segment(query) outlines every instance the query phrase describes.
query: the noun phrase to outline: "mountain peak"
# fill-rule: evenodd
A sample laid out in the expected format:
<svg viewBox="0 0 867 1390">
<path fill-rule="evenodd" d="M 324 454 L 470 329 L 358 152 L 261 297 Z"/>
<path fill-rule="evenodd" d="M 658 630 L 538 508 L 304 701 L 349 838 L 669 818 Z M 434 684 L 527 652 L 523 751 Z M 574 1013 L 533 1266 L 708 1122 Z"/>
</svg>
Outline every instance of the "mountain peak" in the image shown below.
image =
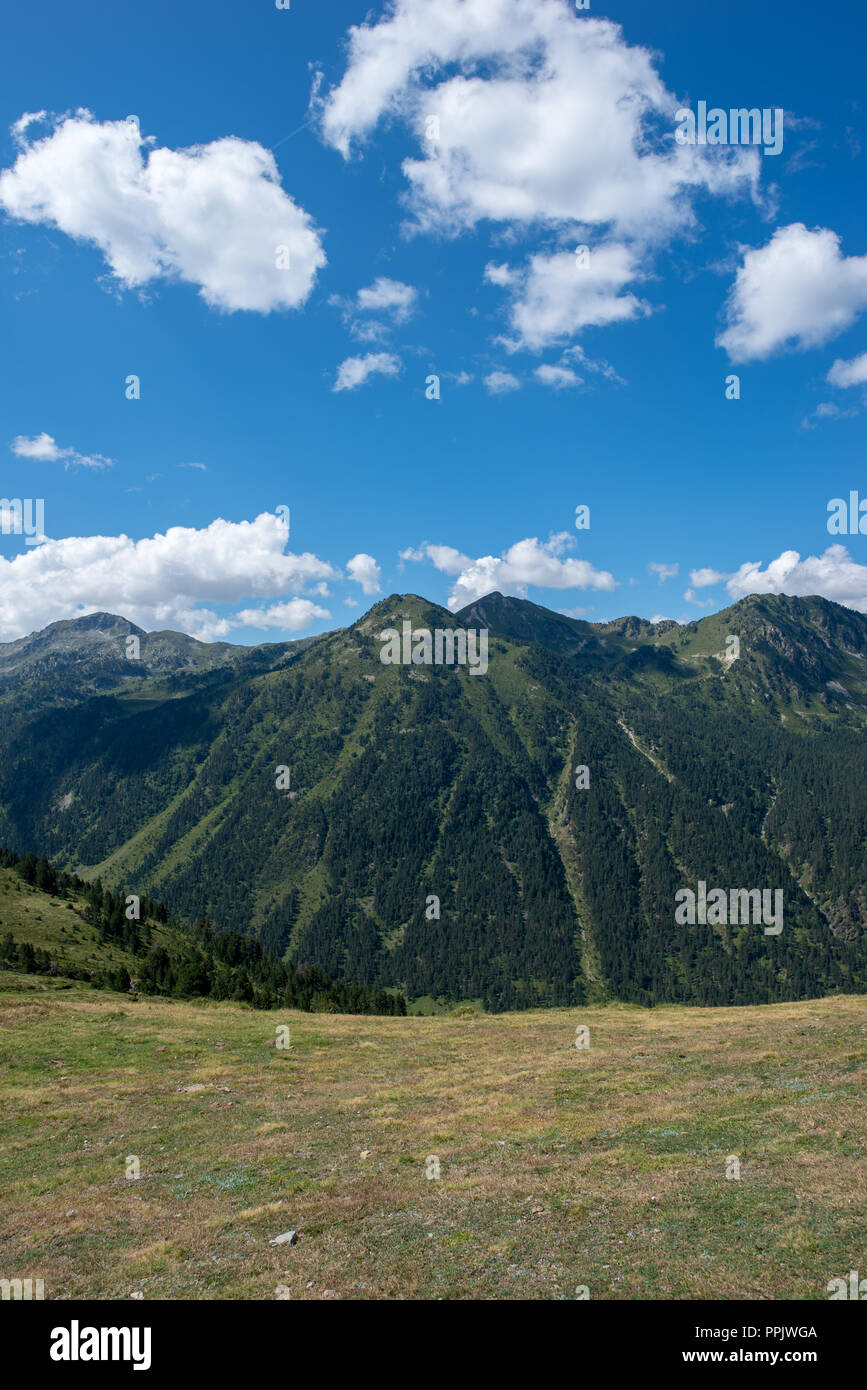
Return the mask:
<svg viewBox="0 0 867 1390">
<path fill-rule="evenodd" d="M 145 633 L 137 659 L 126 659 L 126 621 L 102 614 L 54 627 L 13 659 L 0 649 L 0 841 L 82 866 L 116 890 L 124 881 L 164 900 L 171 913 L 254 934 L 271 950 L 333 976 L 430 999 L 481 999 L 496 1009 L 578 1004 L 588 989 L 631 1002 L 737 1003 L 782 1001 L 841 987 L 867 988 L 867 899 L 863 887 L 863 783 L 867 770 L 867 617 L 816 599 L 753 598 L 725 612 L 664 632 L 635 617 L 594 625 L 494 591 L 455 615 L 412 592 L 382 597 L 352 628 L 270 650 L 206 645 L 177 633 Z M 675 892 L 701 883 L 785 891 L 786 931 L 777 937 L 755 930 L 736 943 L 710 930 L 700 939 L 675 917 Z M 377 636 L 405 621 L 426 629 L 487 626 L 494 638 L 484 672 L 421 669 L 429 663 L 381 663 Z"/>
<path fill-rule="evenodd" d="M 460 620 L 445 608 L 421 596 L 411 593 L 401 594 L 395 593 L 377 603 L 352 625 L 353 629 L 366 635 L 377 634 L 384 629 L 399 627 L 403 621 L 409 620 L 415 628 L 423 627 L 428 628 L 454 626 Z"/>
<path fill-rule="evenodd" d="M 124 617 L 106 612 L 97 612 L 51 623 L 42 629 L 36 630 L 12 642 L 0 643 L 0 648 L 10 649 L 36 643 L 55 644 L 78 639 L 99 641 L 129 635 L 145 636 L 144 631 Z"/>
<path fill-rule="evenodd" d="M 0 679 L 32 677 L 39 680 L 57 679 L 62 671 L 75 680 L 80 693 L 88 683 L 98 691 L 126 685 L 128 681 L 171 674 L 189 668 L 210 669 L 244 658 L 248 649 L 221 643 L 207 644 L 185 634 L 171 631 L 148 632 L 122 616 L 105 612 L 98 612 L 55 622 L 43 629 L 11 642 L 0 643 Z M 137 638 L 137 648 L 129 641 Z"/>
</svg>

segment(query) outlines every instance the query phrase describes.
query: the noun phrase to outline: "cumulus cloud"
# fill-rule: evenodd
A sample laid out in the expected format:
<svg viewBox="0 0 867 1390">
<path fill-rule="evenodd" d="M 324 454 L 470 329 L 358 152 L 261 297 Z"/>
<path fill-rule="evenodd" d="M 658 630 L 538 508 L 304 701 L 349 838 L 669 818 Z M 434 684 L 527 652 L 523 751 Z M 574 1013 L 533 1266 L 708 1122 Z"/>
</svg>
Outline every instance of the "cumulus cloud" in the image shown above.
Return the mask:
<svg viewBox="0 0 867 1390">
<path fill-rule="evenodd" d="M 699 569 L 693 569 L 690 573 L 690 583 L 695 588 L 709 587 L 720 583 L 730 577 L 724 573 L 709 567 Z"/>
<path fill-rule="evenodd" d="M 37 547 L 7 560 L 0 557 L 0 640 L 9 640 L 58 620 L 98 611 L 117 612 L 149 630 L 173 627 L 204 637 L 224 636 L 238 621 L 196 606 L 203 603 L 238 604 L 251 598 L 271 599 L 339 577 L 338 571 L 312 554 L 284 553 L 290 533 L 283 518 L 265 512 L 251 522 L 232 523 L 219 518 L 203 529 L 176 527 L 136 542 L 126 535 L 48 539 Z"/>
<path fill-rule="evenodd" d="M 428 560 L 440 571 L 449 574 L 457 574 L 473 564 L 473 560 L 453 547 L 443 545 L 424 543 L 422 547 L 408 548 L 398 553 L 401 560 L 421 563 Z"/>
<path fill-rule="evenodd" d="M 513 374 L 500 370 L 494 370 L 484 377 L 484 384 L 488 392 L 492 395 L 499 395 L 506 394 L 520 388 L 521 383 Z"/>
<path fill-rule="evenodd" d="M 31 438 L 24 436 L 15 436 L 10 447 L 13 453 L 20 457 L 40 462 L 54 462 L 63 461 L 65 470 L 77 466 L 97 469 L 103 469 L 113 466 L 113 460 L 98 454 L 91 455 L 83 454 L 71 447 L 60 448 L 52 436 L 44 432 Z"/>
<path fill-rule="evenodd" d="M 371 375 L 380 374 L 391 376 L 397 375 L 401 369 L 400 360 L 392 354 L 383 352 L 381 353 L 369 353 L 359 357 L 350 357 L 340 364 L 336 381 L 332 389 L 336 392 L 356 389 L 365 383 Z"/>
<path fill-rule="evenodd" d="M 378 277 L 371 286 L 360 289 L 356 301 L 358 309 L 364 312 L 383 312 L 392 316 L 395 322 L 401 323 L 410 317 L 416 305 L 418 293 L 415 287 L 384 277 Z"/>
<path fill-rule="evenodd" d="M 19 154 L 13 166 L 0 173 L 0 207 L 15 220 L 57 227 L 73 239 L 97 245 L 117 283 L 134 289 L 161 278 L 178 279 L 198 286 L 200 295 L 211 306 L 225 311 L 250 310 L 264 313 L 298 307 L 306 301 L 326 260 L 319 232 L 309 214 L 284 191 L 273 155 L 259 144 L 231 136 L 183 149 L 156 148 L 154 138 L 142 136 L 136 119 L 98 122 L 88 110 L 53 119 L 48 135 L 30 142 L 27 131 L 37 117 L 25 115 L 15 126 Z"/>
<path fill-rule="evenodd" d="M 843 388 L 867 384 L 867 351 L 856 358 L 849 360 L 837 359 L 833 364 L 827 375 L 827 381 L 832 385 Z"/>
<path fill-rule="evenodd" d="M 796 550 L 785 551 L 763 569 L 760 562 L 746 562 L 728 579 L 727 590 L 734 600 L 752 593 L 769 593 L 803 597 L 817 595 L 867 614 L 867 566 L 854 562 L 844 545 L 836 544 L 827 548 L 822 555 L 802 557 Z"/>
<path fill-rule="evenodd" d="M 691 587 L 684 595 L 688 601 L 704 607 L 713 606 L 714 600 L 701 600 L 696 597 L 694 590 L 724 582 L 729 596 L 734 601 L 755 593 L 783 594 L 795 597 L 820 596 L 867 614 L 867 566 L 854 562 L 844 545 L 837 544 L 827 547 L 823 554 L 802 558 L 799 552 L 792 550 L 785 551 L 763 568 L 761 561 L 745 562 L 734 572 L 725 573 L 711 568 L 693 570 L 690 574 Z"/>
<path fill-rule="evenodd" d="M 12 125 L 11 130 L 14 144 L 20 149 L 24 143 L 24 136 L 30 125 L 40 123 L 46 119 L 48 113 L 44 109 L 37 112 L 26 112 Z"/>
<path fill-rule="evenodd" d="M 559 365 L 543 364 L 536 368 L 534 374 L 541 383 L 557 390 L 574 387 L 582 384 L 582 379 L 570 368 Z"/>
<path fill-rule="evenodd" d="M 710 608 L 715 606 L 714 598 L 704 599 L 697 597 L 695 590 L 714 586 L 728 580 L 733 576 L 709 567 L 690 570 L 690 586 L 684 593 L 684 600 L 699 607 Z"/>
<path fill-rule="evenodd" d="M 300 631 L 308 627 L 316 620 L 322 620 L 332 618 L 330 612 L 307 599 L 295 598 L 288 601 L 262 608 L 240 610 L 229 622 L 231 627 L 246 626 L 259 629 L 275 628 L 285 631 Z"/>
<path fill-rule="evenodd" d="M 668 564 L 662 562 L 651 562 L 648 566 L 649 572 L 657 574 L 659 583 L 664 583 L 667 579 L 678 576 L 679 568 L 678 563 Z"/>
<path fill-rule="evenodd" d="M 650 50 L 627 44 L 618 24 L 580 15 L 564 0 L 405 0 L 390 0 L 381 19 L 349 28 L 347 69 L 338 85 L 319 97 L 322 137 L 346 156 L 385 119 L 397 117 L 416 134 L 422 157 L 404 160 L 409 205 L 417 226 L 457 232 L 486 219 L 496 222 L 610 225 L 625 234 L 657 237 L 692 224 L 691 194 L 698 188 L 721 194 L 756 188 L 759 152 L 736 147 L 680 146 L 672 139 L 678 102 L 661 83 Z"/>
<path fill-rule="evenodd" d="M 453 612 L 495 590 L 524 597 L 529 585 L 545 588 L 614 590 L 616 582 L 610 573 L 597 570 L 588 562 L 572 557 L 560 558 L 575 541 L 568 532 L 552 535 L 547 542 L 540 543 L 538 538 L 528 538 L 515 543 L 498 557 L 488 556 L 472 559 L 452 547 L 425 543 L 420 547 L 400 552 L 403 560 L 428 561 L 442 572 L 456 576 L 447 605 Z"/>
<path fill-rule="evenodd" d="M 374 558 L 368 554 L 361 552 L 348 561 L 346 568 L 350 579 L 361 585 L 363 593 L 367 595 L 374 595 L 380 592 L 381 571 Z"/>
<path fill-rule="evenodd" d="M 341 310 L 344 323 L 351 334 L 357 341 L 374 344 L 382 344 L 388 341 L 394 329 L 411 318 L 417 307 L 419 295 L 416 287 L 385 277 L 378 277 L 371 285 L 361 288 L 355 296 L 349 298 L 333 294 L 328 302 Z M 381 318 L 366 317 L 372 314 L 379 314 Z"/>
<path fill-rule="evenodd" d="M 804 350 L 820 346 L 850 327 L 867 306 L 867 256 L 843 257 L 839 235 L 826 228 L 810 229 L 800 222 L 777 230 L 766 246 L 746 251 L 725 307 L 727 327 L 716 339 L 734 361 L 762 360 L 786 348 Z"/>
<path fill-rule="evenodd" d="M 638 274 L 636 253 L 624 244 L 602 244 L 592 253 L 587 264 L 581 267 L 571 252 L 532 255 L 524 268 L 514 271 L 508 283 L 511 295 L 509 319 L 515 338 L 502 340 L 511 350 L 524 349 L 536 351 L 565 340 L 588 327 L 626 321 L 647 312 L 649 308 L 632 293 L 622 293 L 624 286 Z"/>
<path fill-rule="evenodd" d="M 518 277 L 516 272 L 506 263 L 498 264 L 489 262 L 484 268 L 484 278 L 486 282 L 501 287 L 508 287 L 513 284 Z"/>
</svg>

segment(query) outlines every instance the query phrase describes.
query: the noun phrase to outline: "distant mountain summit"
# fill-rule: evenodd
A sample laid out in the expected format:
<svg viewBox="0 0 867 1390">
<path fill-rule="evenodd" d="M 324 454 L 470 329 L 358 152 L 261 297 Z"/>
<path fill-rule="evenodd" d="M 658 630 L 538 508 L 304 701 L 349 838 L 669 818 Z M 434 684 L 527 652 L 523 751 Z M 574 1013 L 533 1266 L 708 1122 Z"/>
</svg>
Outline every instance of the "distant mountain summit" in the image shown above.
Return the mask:
<svg viewBox="0 0 867 1390">
<path fill-rule="evenodd" d="M 592 624 L 556 613 L 528 601 L 494 592 L 465 607 L 455 615 L 457 620 L 467 626 L 483 626 L 500 635 L 519 642 L 537 642 L 565 656 L 606 656 L 605 641 Z M 610 649 L 610 653 L 622 650 L 616 641 Z"/>
<path fill-rule="evenodd" d="M 867 794 L 867 617 L 821 599 L 754 595 L 719 613 L 685 625 L 631 617 L 593 624 L 494 592 L 454 614 L 416 594 L 391 594 L 346 628 L 299 641 L 245 648 L 141 630 L 121 617 L 96 613 L 0 646 L 0 842 L 161 900 L 179 916 L 208 915 L 224 928 L 252 934 L 291 963 L 317 965 L 333 978 L 439 999 L 480 999 L 493 1008 L 576 1003 L 587 998 L 714 1004 L 763 1002 L 867 988 Z M 415 629 L 487 629 L 490 661 L 483 675 L 459 665 L 382 664 L 382 634 L 407 622 Z M 777 936 L 736 920 L 675 921 L 675 894 L 688 889 L 699 904 L 715 892 L 783 894 L 783 928 Z"/>
<path fill-rule="evenodd" d="M 98 613 L 54 623 L 42 630 L 12 642 L 0 644 L 0 681 L 76 671 L 77 675 L 93 682 L 111 684 L 113 679 L 139 678 L 144 674 L 170 674 L 189 669 L 208 670 L 244 659 L 247 650 L 224 643 L 206 644 L 184 634 L 169 631 L 148 633 L 122 617 L 106 613 Z M 128 644 L 130 638 L 137 639 L 138 646 Z M 136 667 L 135 660 L 145 664 Z"/>
<path fill-rule="evenodd" d="M 867 616 L 818 597 L 804 598 L 755 594 L 712 616 L 683 625 L 667 619 L 656 624 L 633 616 L 595 624 L 556 613 L 533 603 L 494 592 L 464 608 L 454 616 L 464 624 L 487 625 L 491 631 L 518 642 L 534 642 L 571 659 L 599 658 L 602 665 L 618 662 L 644 648 L 676 657 L 688 671 L 724 654 L 729 635 L 738 636 L 747 662 L 737 668 L 739 676 L 747 672 L 761 685 L 798 699 L 808 693 L 823 693 L 833 701 L 845 679 L 854 699 L 867 700 Z"/>
</svg>

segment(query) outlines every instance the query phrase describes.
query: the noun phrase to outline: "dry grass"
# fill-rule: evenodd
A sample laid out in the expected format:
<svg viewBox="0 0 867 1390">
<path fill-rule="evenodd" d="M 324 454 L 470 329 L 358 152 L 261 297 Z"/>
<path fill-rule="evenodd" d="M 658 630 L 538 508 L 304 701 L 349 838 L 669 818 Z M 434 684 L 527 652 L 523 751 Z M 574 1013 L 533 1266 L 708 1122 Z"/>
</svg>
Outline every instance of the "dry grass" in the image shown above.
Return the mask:
<svg viewBox="0 0 867 1390">
<path fill-rule="evenodd" d="M 0 1166 L 2 1277 L 42 1277 L 50 1297 L 273 1299 L 282 1285 L 296 1298 L 573 1298 L 580 1284 L 596 1299 L 663 1298 L 825 1299 L 828 1279 L 867 1266 L 864 1236 L 867 1002 L 859 997 L 731 1010 L 615 1007 L 496 1016 L 391 1019 L 253 1012 L 236 1006 L 125 999 L 78 989 L 55 993 L 6 976 L 0 1006 L 4 1040 Z M 277 1023 L 291 1023 L 292 1050 L 274 1047 Z M 574 1048 L 576 1024 L 590 1025 L 590 1050 Z M 271 1247 L 268 1239 L 294 1227 L 298 1245 Z M 139 1157 L 141 1178 L 125 1177 L 127 1155 Z M 740 1158 L 741 1180 L 724 1176 L 730 1155 Z M 428 1155 L 439 1158 L 440 1180 L 424 1176 Z"/>
</svg>

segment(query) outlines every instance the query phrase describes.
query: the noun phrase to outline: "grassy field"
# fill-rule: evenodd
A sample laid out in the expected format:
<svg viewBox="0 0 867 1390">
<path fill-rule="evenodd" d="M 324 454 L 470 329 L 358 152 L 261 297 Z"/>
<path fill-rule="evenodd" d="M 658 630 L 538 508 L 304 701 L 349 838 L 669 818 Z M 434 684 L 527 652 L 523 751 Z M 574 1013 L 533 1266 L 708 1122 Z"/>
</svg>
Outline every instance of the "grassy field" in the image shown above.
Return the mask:
<svg viewBox="0 0 867 1390">
<path fill-rule="evenodd" d="M 231 1004 L 192 1004 L 105 994 L 5 972 L 0 975 L 2 1070 L 0 1149 L 0 1277 L 44 1278 L 47 1298 L 245 1299 L 308 1298 L 573 1298 L 583 1284 L 592 1299 L 682 1298 L 825 1299 L 828 1279 L 867 1266 L 864 1232 L 867 1009 L 863 997 L 731 1010 L 615 1007 L 493 1016 L 385 1018 L 259 1013 Z M 270 1247 L 269 1238 L 297 1229 L 298 1244 Z M 291 1049 L 276 1047 L 277 1025 L 290 1024 Z M 589 1050 L 574 1047 L 578 1023 L 590 1028 Z M 725 1178 L 728 1157 L 740 1158 L 740 1180 Z M 138 1158 L 140 1178 L 125 1176 L 132 1156 Z"/>
</svg>

